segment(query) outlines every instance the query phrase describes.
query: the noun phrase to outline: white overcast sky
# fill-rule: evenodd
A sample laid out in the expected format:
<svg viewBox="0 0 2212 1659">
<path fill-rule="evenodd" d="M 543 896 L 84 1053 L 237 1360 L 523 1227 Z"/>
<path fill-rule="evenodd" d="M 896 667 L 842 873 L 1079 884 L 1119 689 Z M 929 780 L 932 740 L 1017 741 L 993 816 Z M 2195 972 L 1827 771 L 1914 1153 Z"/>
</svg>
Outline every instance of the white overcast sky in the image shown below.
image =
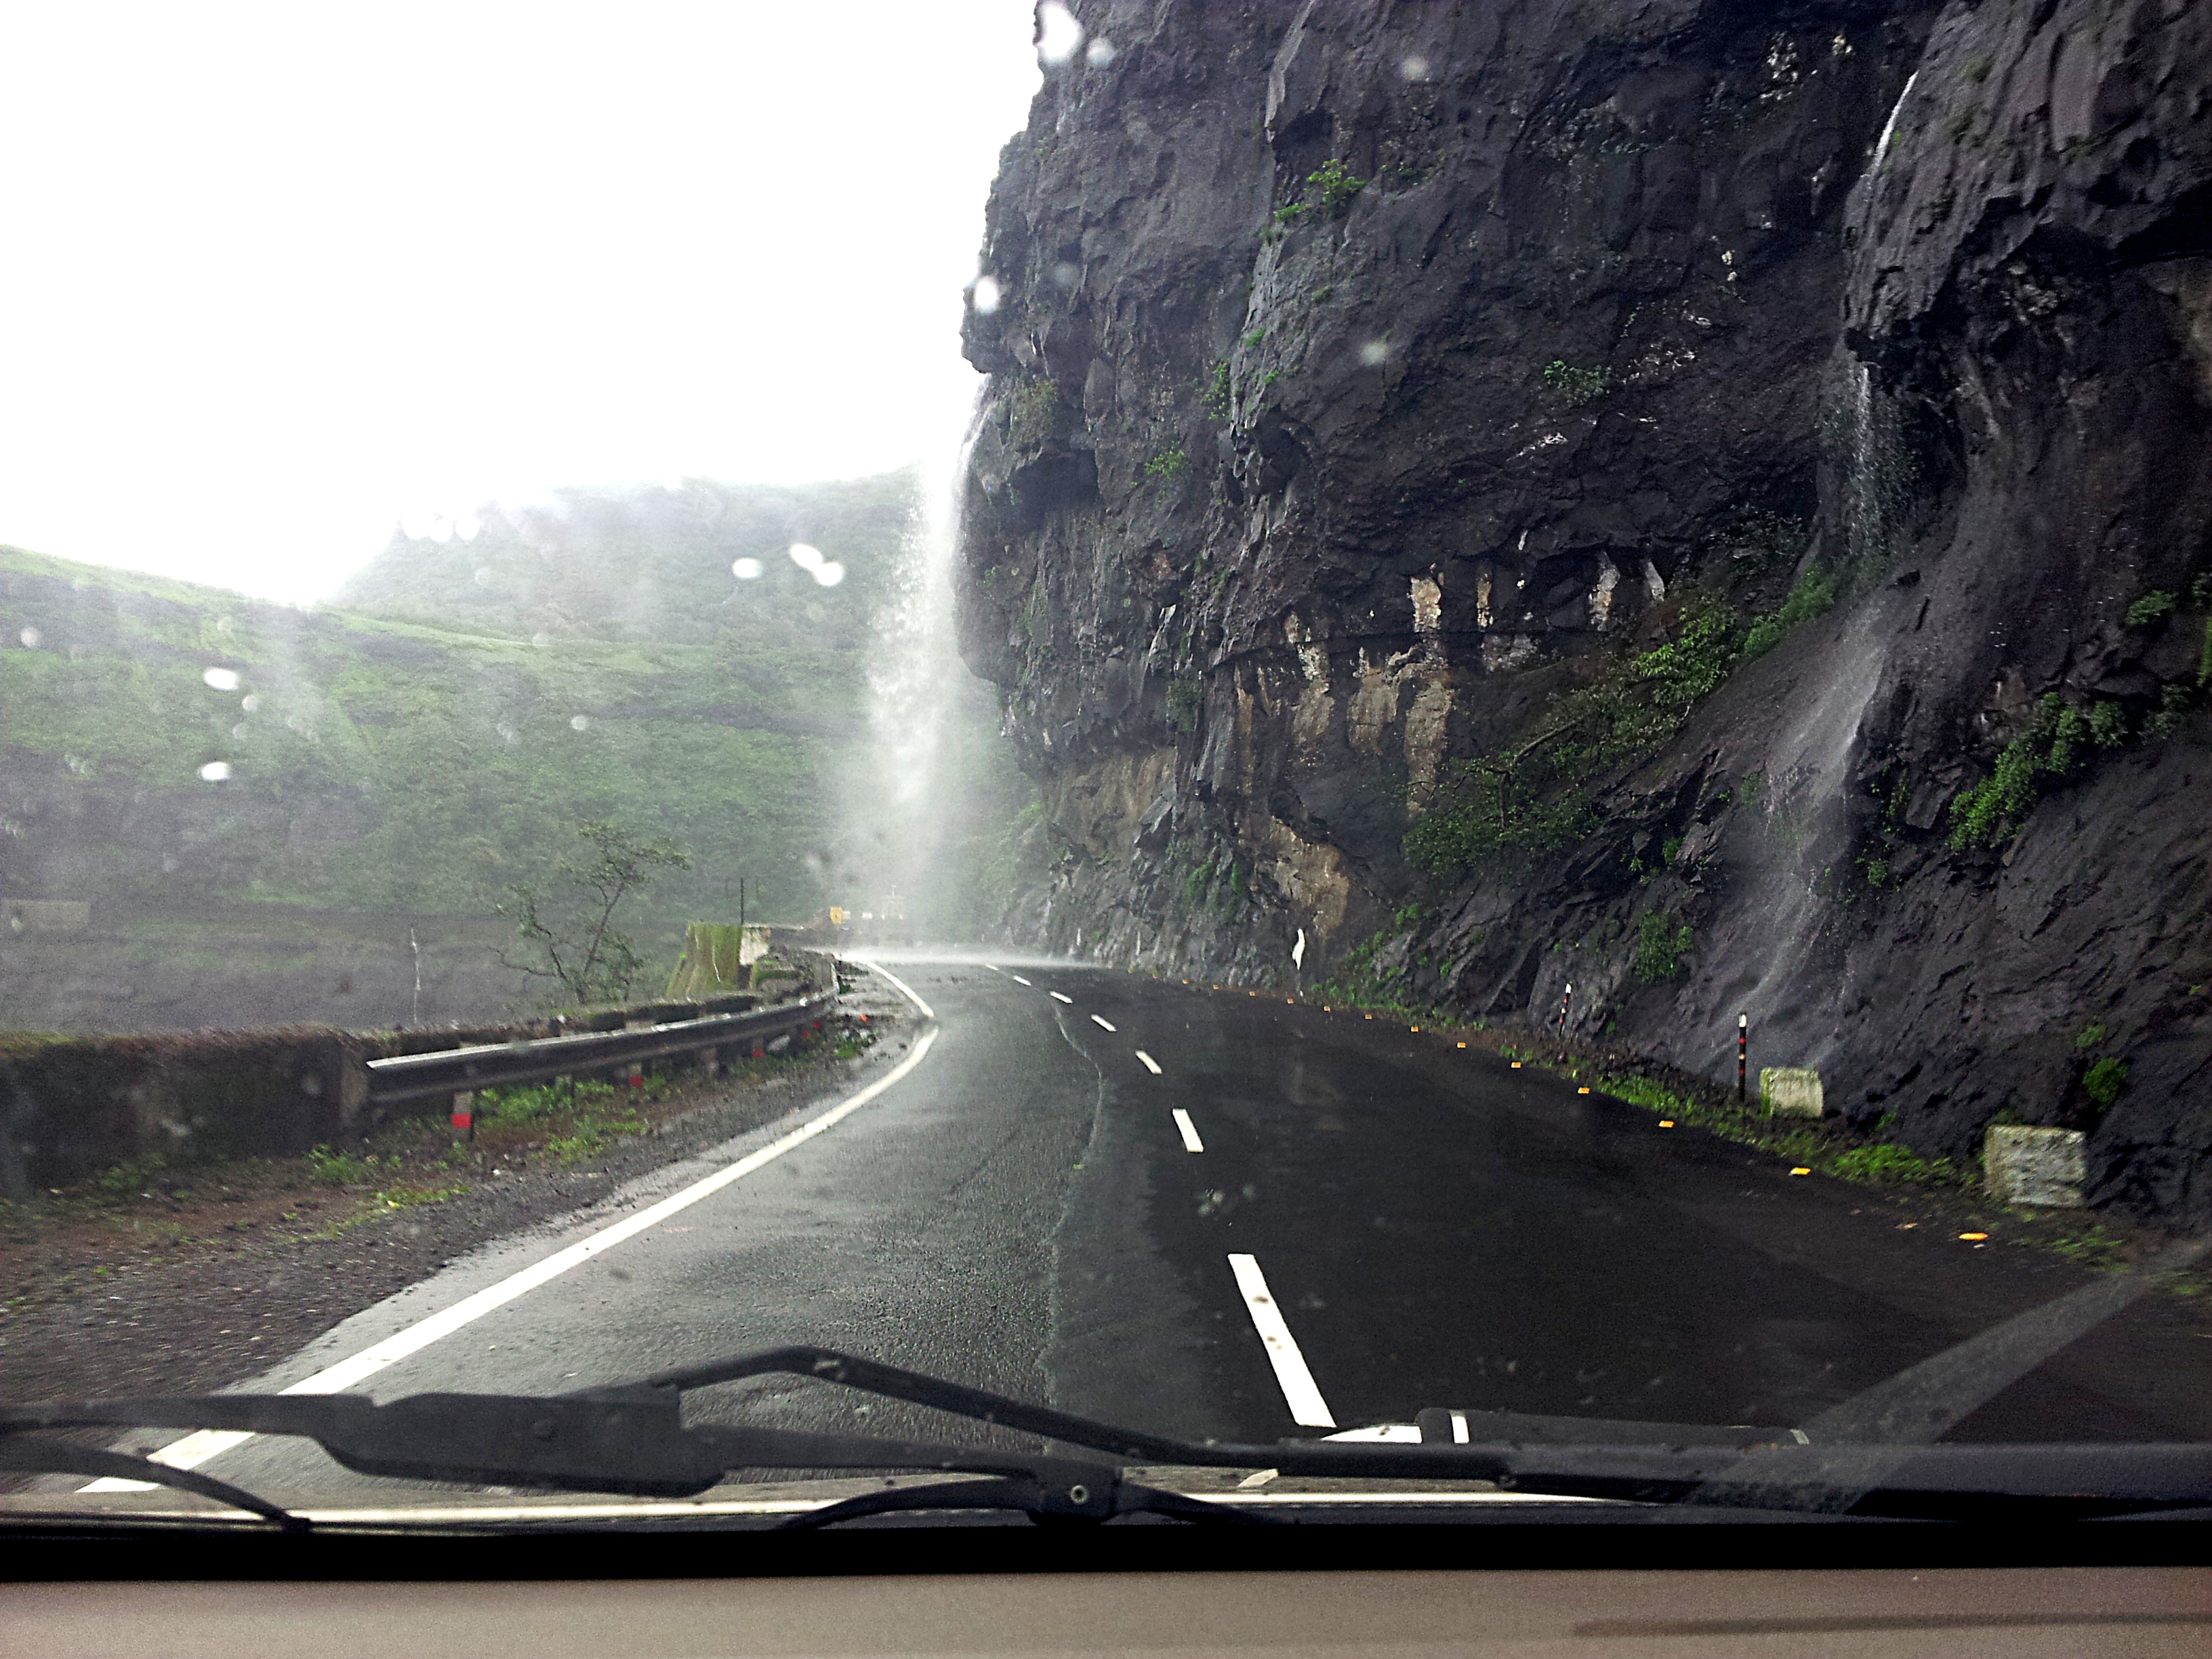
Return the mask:
<svg viewBox="0 0 2212 1659">
<path fill-rule="evenodd" d="M 871 473 L 944 453 L 976 384 L 957 349 L 961 289 L 975 275 L 983 204 L 1000 144 L 1022 125 L 1038 78 L 1030 0 L 620 3 L 107 4 L 21 0 L 0 15 L 0 542 L 299 600 L 322 595 L 381 546 L 396 521 L 529 499 L 552 487 L 678 478 L 795 481 Z"/>
</svg>

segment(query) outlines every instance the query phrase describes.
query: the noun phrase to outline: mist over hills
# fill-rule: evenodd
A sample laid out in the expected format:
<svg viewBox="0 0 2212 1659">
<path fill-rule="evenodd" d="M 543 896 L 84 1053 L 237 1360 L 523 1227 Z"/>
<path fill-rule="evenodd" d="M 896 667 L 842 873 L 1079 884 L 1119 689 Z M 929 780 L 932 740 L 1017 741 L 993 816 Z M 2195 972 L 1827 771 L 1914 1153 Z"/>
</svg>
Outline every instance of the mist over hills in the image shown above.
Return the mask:
<svg viewBox="0 0 2212 1659">
<path fill-rule="evenodd" d="M 398 537 L 325 608 L 303 611 L 186 583 L 0 548 L 0 898 L 89 899 L 110 945 L 80 945 L 67 972 L 108 988 L 89 1001 L 56 1001 L 51 967 L 33 971 L 21 939 L 0 979 L 0 1025 L 143 1024 L 131 1006 L 159 969 L 128 918 L 201 918 L 191 950 L 211 951 L 250 914 L 465 919 L 477 956 L 489 962 L 504 890 L 574 850 L 577 823 L 601 817 L 684 846 L 694 866 L 662 881 L 634 919 L 651 956 L 690 918 L 733 916 L 741 876 L 753 919 L 797 921 L 870 891 L 869 848 L 889 833 L 854 806 L 874 799 L 866 679 L 879 610 L 900 592 L 902 546 L 916 517 L 917 477 L 912 471 L 824 485 L 575 490 L 544 507 L 483 514 L 473 538 Z M 945 756 L 998 781 L 956 792 L 980 817 L 951 829 L 948 903 L 965 904 L 994 821 L 1018 810 L 1012 769 L 994 753 L 995 708 L 980 684 L 957 706 Z M 243 994 L 234 1014 L 173 999 L 164 1024 L 301 1016 L 297 1001 Z M 488 970 L 459 999 L 514 998 L 522 988 Z M 797 540 L 820 550 L 829 586 L 788 556 Z M 738 559 L 759 560 L 757 577 L 732 574 Z"/>
<path fill-rule="evenodd" d="M 733 485 L 689 479 L 678 485 L 556 491 L 548 502 L 480 511 L 474 536 L 412 537 L 398 529 L 384 550 L 332 595 L 331 607 L 441 627 L 514 634 L 708 644 L 729 633 L 756 639 L 782 635 L 795 627 L 853 647 L 889 586 L 902 541 L 918 509 L 919 474 L 911 468 L 879 477 L 797 486 Z M 793 544 L 813 545 L 841 567 L 842 580 L 826 586 L 787 556 Z M 761 574 L 747 582 L 732 576 L 732 565 L 743 557 L 760 561 Z"/>
</svg>

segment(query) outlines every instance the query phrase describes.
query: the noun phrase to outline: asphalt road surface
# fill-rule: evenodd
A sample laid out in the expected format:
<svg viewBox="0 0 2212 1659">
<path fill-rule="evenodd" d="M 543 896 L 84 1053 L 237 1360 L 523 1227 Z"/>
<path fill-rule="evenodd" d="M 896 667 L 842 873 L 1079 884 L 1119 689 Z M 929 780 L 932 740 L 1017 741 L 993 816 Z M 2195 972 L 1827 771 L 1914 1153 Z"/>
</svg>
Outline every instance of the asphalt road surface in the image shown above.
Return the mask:
<svg viewBox="0 0 2212 1659">
<path fill-rule="evenodd" d="M 855 1085 L 872 1091 L 840 1114 L 834 1100 L 665 1170 L 553 1233 L 485 1250 L 340 1326 L 253 1386 L 283 1388 L 395 1342 L 354 1384 L 380 1399 L 424 1390 L 567 1392 L 736 1352 L 811 1341 L 1139 1428 L 1251 1441 L 1405 1423 L 1428 1406 L 1790 1428 L 2088 1278 L 2064 1262 L 1971 1243 L 1863 1188 L 1791 1176 L 1774 1158 L 1687 1130 L 1662 1131 L 1651 1114 L 1387 1020 L 1087 967 L 887 961 L 876 1006 L 920 1000 Z M 1964 1419 L 1954 1438 L 2173 1438 L 2212 1435 L 2200 1326 L 2152 1297 L 2096 1328 Z M 944 1432 L 924 1414 L 810 1382 L 763 1379 L 692 1395 L 693 1415 L 799 1426 Z M 252 1488 L 295 1492 L 369 1486 L 301 1442 L 229 1442 L 198 1466 Z"/>
</svg>

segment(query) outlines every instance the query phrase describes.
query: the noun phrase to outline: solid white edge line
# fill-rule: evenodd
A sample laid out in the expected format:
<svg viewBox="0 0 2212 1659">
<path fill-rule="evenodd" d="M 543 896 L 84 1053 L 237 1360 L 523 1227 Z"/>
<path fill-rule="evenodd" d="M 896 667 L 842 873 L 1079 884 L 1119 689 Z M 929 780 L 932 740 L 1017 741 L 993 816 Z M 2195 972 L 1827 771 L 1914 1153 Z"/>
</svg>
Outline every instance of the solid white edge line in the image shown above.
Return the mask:
<svg viewBox="0 0 2212 1659">
<path fill-rule="evenodd" d="M 1135 1056 L 1147 1069 L 1154 1076 L 1162 1075 L 1162 1069 L 1148 1053 L 1141 1049 L 1134 1050 Z"/>
<path fill-rule="evenodd" d="M 880 963 L 864 958 L 859 958 L 864 965 L 886 980 L 912 1003 L 925 1018 L 935 1019 L 933 1009 L 908 985 Z"/>
<path fill-rule="evenodd" d="M 1048 991 L 1048 994 L 1054 1000 L 1065 1005 L 1073 1006 L 1073 998 L 1055 991 Z"/>
<path fill-rule="evenodd" d="M 1090 1018 L 1097 1024 L 1109 1033 L 1115 1032 L 1117 1029 L 1115 1025 L 1102 1017 L 1094 1013 Z"/>
<path fill-rule="evenodd" d="M 917 1067 L 939 1034 L 934 1028 L 921 1034 L 912 1054 L 884 1076 L 786 1135 L 632 1216 L 614 1224 L 361 1352 L 284 1389 L 283 1395 L 322 1395 L 343 1391 L 746 1176 L 840 1122 Z M 241 1432 L 200 1431 L 149 1454 L 153 1460 L 177 1468 L 194 1468 L 252 1437 Z M 148 1484 L 104 1478 L 79 1489 L 85 1492 L 148 1490 Z"/>
<path fill-rule="evenodd" d="M 1172 1115 L 1182 1138 L 1182 1145 L 1188 1153 L 1200 1153 L 1205 1150 L 1203 1145 L 1187 1109 L 1178 1108 L 1172 1109 Z"/>
<path fill-rule="evenodd" d="M 1255 1258 L 1249 1254 L 1231 1254 L 1228 1259 L 1249 1313 L 1265 1348 L 1295 1423 L 1302 1426 L 1332 1428 L 1337 1427 Z"/>
</svg>

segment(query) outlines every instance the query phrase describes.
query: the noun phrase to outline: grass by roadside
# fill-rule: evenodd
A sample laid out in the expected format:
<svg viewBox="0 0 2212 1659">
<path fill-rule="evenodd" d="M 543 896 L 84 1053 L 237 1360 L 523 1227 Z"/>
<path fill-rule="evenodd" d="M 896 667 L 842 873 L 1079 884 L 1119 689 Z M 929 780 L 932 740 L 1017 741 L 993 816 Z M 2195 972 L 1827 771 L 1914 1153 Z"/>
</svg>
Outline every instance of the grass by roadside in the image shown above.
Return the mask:
<svg viewBox="0 0 2212 1659">
<path fill-rule="evenodd" d="M 1809 1120 L 1771 1116 L 1753 1101 L 1739 1106 L 1731 1091 L 1618 1044 L 1563 1038 L 1523 1029 L 1461 1023 L 1436 1010 L 1376 999 L 1337 984 L 1299 1000 L 1325 1008 L 1386 1018 L 1548 1073 L 1650 1111 L 1663 1124 L 1691 1127 L 1784 1160 L 1792 1174 L 1819 1176 L 1914 1197 L 1933 1212 L 1928 1220 L 1900 1225 L 1947 1225 L 1973 1242 L 2002 1237 L 2050 1252 L 2090 1269 L 2117 1272 L 2156 1252 L 2171 1240 L 2157 1229 L 2081 1211 L 2027 1208 L 1998 1202 L 1984 1188 L 1980 1169 L 1853 1131 L 1839 1119 Z M 2212 1263 L 2175 1276 L 2165 1288 L 2184 1297 L 2212 1295 Z"/>
</svg>

